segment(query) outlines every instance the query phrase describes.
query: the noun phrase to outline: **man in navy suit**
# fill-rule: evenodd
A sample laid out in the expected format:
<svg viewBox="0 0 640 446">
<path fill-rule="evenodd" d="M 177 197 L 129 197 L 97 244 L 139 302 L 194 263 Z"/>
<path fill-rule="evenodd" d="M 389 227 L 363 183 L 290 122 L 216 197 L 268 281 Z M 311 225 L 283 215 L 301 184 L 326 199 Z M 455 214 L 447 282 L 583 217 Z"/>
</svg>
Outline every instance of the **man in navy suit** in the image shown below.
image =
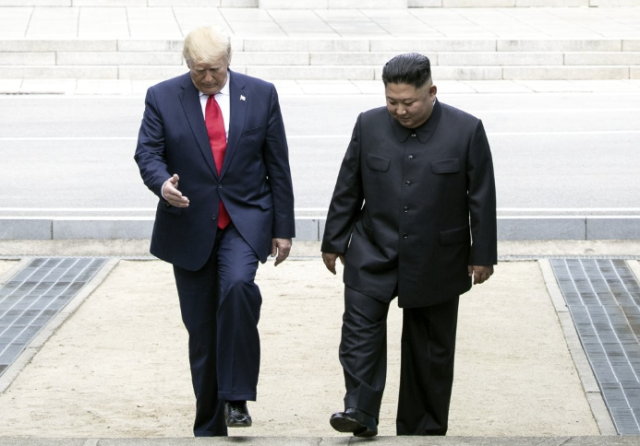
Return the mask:
<svg viewBox="0 0 640 446">
<path fill-rule="evenodd" d="M 144 184 L 159 197 L 150 251 L 159 258 L 173 264 L 182 317 L 189 334 L 189 356 L 196 403 L 195 436 L 226 436 L 228 427 L 250 427 L 252 422 L 245 401 L 255 401 L 259 370 L 260 351 L 258 325 L 262 297 L 254 281 L 259 261 L 264 263 L 269 255 L 276 256 L 275 266 L 287 259 L 295 233 L 293 192 L 285 132 L 276 90 L 272 84 L 229 70 L 231 47 L 227 36 L 210 27 L 194 29 L 185 39 L 183 54 L 190 72 L 151 87 L 147 93 L 135 156 Z"/>
</svg>

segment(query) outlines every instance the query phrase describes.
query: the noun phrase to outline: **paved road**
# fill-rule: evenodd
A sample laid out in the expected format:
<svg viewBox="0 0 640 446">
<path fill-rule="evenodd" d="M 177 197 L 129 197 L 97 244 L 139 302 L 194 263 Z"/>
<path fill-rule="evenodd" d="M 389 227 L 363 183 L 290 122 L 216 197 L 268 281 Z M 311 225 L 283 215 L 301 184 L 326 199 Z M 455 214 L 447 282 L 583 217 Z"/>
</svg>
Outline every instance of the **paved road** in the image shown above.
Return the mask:
<svg viewBox="0 0 640 446">
<path fill-rule="evenodd" d="M 640 94 L 565 93 L 551 94 L 451 94 L 440 92 L 441 100 L 470 112 L 483 119 L 494 153 L 498 187 L 498 207 L 509 213 L 535 211 L 539 208 L 561 208 L 563 213 L 584 209 L 621 208 L 636 212 L 640 205 Z M 132 157 L 143 108 L 143 97 L 19 96 L 0 96 L 0 158 L 2 162 L 2 186 L 0 190 L 0 215 L 52 215 L 97 214 L 149 215 L 156 199 L 142 184 Z M 375 95 L 282 96 L 281 101 L 289 138 L 297 208 L 306 209 L 326 208 L 341 159 L 358 112 L 383 104 L 383 97 Z"/>
</svg>

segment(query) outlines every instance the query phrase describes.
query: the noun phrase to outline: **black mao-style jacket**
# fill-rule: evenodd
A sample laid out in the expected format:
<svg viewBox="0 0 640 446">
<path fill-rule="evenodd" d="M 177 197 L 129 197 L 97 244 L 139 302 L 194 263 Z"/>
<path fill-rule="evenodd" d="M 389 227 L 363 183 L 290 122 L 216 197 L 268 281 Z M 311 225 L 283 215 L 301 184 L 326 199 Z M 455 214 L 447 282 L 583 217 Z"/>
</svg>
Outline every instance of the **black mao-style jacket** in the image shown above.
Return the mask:
<svg viewBox="0 0 640 446">
<path fill-rule="evenodd" d="M 345 254 L 344 282 L 347 286 L 379 300 L 388 301 L 397 293 L 400 306 L 406 308 L 432 305 L 460 295 L 471 288 L 471 279 L 468 274 L 468 265 L 494 265 L 497 261 L 496 196 L 492 159 L 489 144 L 481 121 L 469 114 L 436 101 L 432 114 L 427 122 L 417 129 L 408 129 L 399 124 L 384 107 L 362 113 L 358 118 L 338 176 L 328 214 L 321 248 L 323 252 Z"/>
</svg>

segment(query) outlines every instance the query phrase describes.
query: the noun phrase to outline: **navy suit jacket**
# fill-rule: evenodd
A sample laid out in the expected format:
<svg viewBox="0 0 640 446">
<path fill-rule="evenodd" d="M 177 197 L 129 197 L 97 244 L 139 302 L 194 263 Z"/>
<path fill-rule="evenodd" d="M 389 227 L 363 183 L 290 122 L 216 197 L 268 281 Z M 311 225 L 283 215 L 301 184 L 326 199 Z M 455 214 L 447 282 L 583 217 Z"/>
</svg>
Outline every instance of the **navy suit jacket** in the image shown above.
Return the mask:
<svg viewBox="0 0 640 446">
<path fill-rule="evenodd" d="M 148 90 L 135 156 L 143 181 L 159 198 L 151 243 L 151 253 L 161 259 L 185 269 L 195 271 L 203 266 L 212 252 L 217 229 L 217 215 L 221 198 L 238 231 L 263 263 L 270 253 L 272 238 L 293 238 L 295 234 L 294 203 L 286 137 L 276 90 L 273 85 L 261 80 L 230 71 L 230 113 L 227 149 L 220 175 L 218 175 L 208 137 L 198 92 L 188 73 L 155 85 Z M 191 201 L 188 208 L 172 207 L 161 196 L 161 185 L 175 173 L 179 175 L 179 190 Z"/>
</svg>

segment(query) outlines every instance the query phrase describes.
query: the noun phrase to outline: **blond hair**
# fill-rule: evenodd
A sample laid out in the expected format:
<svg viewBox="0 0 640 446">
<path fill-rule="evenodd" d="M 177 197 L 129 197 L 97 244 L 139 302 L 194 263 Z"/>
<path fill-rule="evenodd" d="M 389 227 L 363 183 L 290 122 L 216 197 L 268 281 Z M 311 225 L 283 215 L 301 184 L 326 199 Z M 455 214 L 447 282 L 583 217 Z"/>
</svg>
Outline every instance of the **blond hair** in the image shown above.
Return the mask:
<svg viewBox="0 0 640 446">
<path fill-rule="evenodd" d="M 183 49 L 183 56 L 189 67 L 194 63 L 200 63 L 213 64 L 222 58 L 226 59 L 227 63 L 231 62 L 232 51 L 229 37 L 214 27 L 207 26 L 193 29 L 185 38 Z"/>
</svg>

